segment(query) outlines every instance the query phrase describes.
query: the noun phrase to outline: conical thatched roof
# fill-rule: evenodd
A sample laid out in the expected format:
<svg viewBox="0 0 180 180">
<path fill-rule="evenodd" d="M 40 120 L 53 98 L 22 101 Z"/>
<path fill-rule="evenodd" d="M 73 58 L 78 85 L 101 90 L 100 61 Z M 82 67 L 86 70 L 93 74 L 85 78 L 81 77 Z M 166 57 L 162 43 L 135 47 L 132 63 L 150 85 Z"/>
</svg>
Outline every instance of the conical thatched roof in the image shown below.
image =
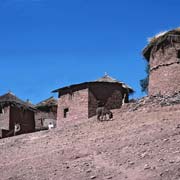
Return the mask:
<svg viewBox="0 0 180 180">
<path fill-rule="evenodd" d="M 131 87 L 127 85 L 123 82 L 115 79 L 109 76 L 110 75 L 106 75 L 101 78 L 95 81 L 96 82 L 101 82 L 116 83 L 121 84 L 123 88 L 128 89 L 129 89 L 130 92 L 134 92 L 134 91 Z"/>
<path fill-rule="evenodd" d="M 117 84 L 121 86 L 125 89 L 127 89 L 129 93 L 133 93 L 134 91 L 131 87 L 127 85 L 123 82 L 117 80 L 107 75 L 106 75 L 101 78 L 95 81 L 86 82 L 78 84 L 76 84 L 72 85 L 57 89 L 51 92 L 60 92 L 67 91 L 69 89 L 75 89 L 77 88 L 78 90 L 78 87 L 86 87 L 91 84 L 102 83 Z"/>
<path fill-rule="evenodd" d="M 158 47 L 161 47 L 159 46 L 166 42 L 180 42 L 180 27 L 178 28 L 168 31 L 161 32 L 156 35 L 152 38 L 149 39 L 149 44 L 144 48 L 143 53 L 142 51 L 144 57 L 149 61 L 151 53 L 151 52 L 155 46 L 158 51 Z"/>
<path fill-rule="evenodd" d="M 49 98 L 40 102 L 37 104 L 36 103 L 36 108 L 43 107 L 48 107 L 57 106 L 57 98 L 56 100 L 53 96 Z"/>
<path fill-rule="evenodd" d="M 13 94 L 13 93 L 10 92 L 5 94 L 1 96 L 0 97 L 0 106 L 2 107 L 10 105 L 11 106 L 16 106 L 20 108 L 27 109 L 34 111 L 36 110 L 34 106 L 31 104 L 20 99 Z"/>
</svg>

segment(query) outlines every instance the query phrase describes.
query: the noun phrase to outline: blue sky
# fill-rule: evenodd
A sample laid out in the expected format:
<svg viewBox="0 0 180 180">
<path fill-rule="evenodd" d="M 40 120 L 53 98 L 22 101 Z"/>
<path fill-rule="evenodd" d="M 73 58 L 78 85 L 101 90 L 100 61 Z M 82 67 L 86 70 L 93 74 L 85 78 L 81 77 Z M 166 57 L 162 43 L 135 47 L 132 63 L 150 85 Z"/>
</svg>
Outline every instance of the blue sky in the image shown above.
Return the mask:
<svg viewBox="0 0 180 180">
<path fill-rule="evenodd" d="M 51 91 L 57 88 L 76 83 L 98 79 L 99 77 L 103 76 L 105 72 L 117 79 L 123 81 L 134 88 L 136 92 L 134 98 L 143 96 L 140 89 L 139 80 L 145 77 L 145 62 L 141 54 L 142 50 L 147 43 L 147 38 L 159 32 L 180 26 L 180 18 L 179 14 L 180 0 L 83 0 L 0 0 L 0 94 L 3 94 L 10 90 L 23 100 L 30 99 L 34 104 L 52 95 Z"/>
</svg>

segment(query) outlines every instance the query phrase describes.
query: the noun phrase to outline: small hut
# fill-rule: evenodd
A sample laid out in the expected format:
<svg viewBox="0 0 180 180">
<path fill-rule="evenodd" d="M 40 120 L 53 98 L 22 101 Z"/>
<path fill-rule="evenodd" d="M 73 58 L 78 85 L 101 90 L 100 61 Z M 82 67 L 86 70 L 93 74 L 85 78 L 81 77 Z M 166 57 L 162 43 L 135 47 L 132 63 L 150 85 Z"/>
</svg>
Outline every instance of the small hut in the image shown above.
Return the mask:
<svg viewBox="0 0 180 180">
<path fill-rule="evenodd" d="M 149 80 L 148 94 L 151 95 L 158 95 L 156 94 L 165 95 L 172 95 L 178 92 L 180 92 L 180 42 L 180 28 L 179 28 L 168 31 L 162 32 L 158 34 L 154 37 L 150 39 L 149 38 L 149 43 L 145 48 L 143 51 L 143 55 L 149 64 L 150 65 Z"/>
<path fill-rule="evenodd" d="M 2 138 L 10 136 L 12 136 L 14 133 L 15 124 L 18 124 L 20 127 L 18 134 L 30 133 L 35 131 L 35 120 L 34 116 L 35 108 L 31 105 L 28 103 L 23 101 L 11 93 L 8 93 L 1 96 L 0 97 L 0 137 Z"/>
<path fill-rule="evenodd" d="M 95 81 L 80 83 L 81 84 L 76 84 L 58 89 L 53 91 L 54 92 L 58 92 L 59 96 L 58 103 L 57 124 L 59 124 L 56 126 L 60 127 L 62 121 L 75 120 L 82 119 L 86 119 L 96 115 L 96 111 L 97 107 L 102 106 L 106 107 L 109 109 L 116 109 L 121 108 L 122 104 L 128 102 L 129 94 L 134 93 L 133 89 L 124 83 L 113 78 L 107 75 L 106 75 L 101 78 Z"/>
<path fill-rule="evenodd" d="M 36 126 L 36 130 L 47 129 L 49 124 L 53 124 L 54 127 L 56 127 L 57 113 L 57 100 L 53 97 L 51 97 L 47 99 L 40 102 L 35 106 L 37 110 L 36 114 L 35 115 Z"/>
</svg>

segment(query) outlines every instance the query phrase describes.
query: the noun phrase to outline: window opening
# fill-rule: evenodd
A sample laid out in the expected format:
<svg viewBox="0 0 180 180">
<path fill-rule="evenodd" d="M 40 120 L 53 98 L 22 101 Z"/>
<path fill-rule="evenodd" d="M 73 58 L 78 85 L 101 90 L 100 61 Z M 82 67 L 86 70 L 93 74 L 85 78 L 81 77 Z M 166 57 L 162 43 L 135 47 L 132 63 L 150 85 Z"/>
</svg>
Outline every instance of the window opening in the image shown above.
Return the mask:
<svg viewBox="0 0 180 180">
<path fill-rule="evenodd" d="M 69 108 L 65 108 L 64 111 L 64 118 L 67 118 L 67 115 L 69 111 Z"/>
</svg>

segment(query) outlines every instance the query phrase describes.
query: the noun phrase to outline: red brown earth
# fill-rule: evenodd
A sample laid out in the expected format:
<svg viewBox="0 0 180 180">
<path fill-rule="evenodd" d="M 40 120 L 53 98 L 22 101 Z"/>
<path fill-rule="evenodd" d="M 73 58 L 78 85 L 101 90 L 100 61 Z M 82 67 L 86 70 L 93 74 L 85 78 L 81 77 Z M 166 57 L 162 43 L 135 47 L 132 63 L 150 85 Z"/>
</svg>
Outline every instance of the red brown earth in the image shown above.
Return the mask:
<svg viewBox="0 0 180 180">
<path fill-rule="evenodd" d="M 50 131 L 46 131 L 9 138 L 0 140 L 0 179 L 3 180 L 89 180 L 93 179 L 98 180 L 106 180 L 110 179 L 115 180 L 180 180 L 180 104 L 163 107 L 157 105 L 151 104 L 147 106 L 144 102 L 140 102 L 145 106 L 139 106 L 136 104 L 126 106 L 119 110 L 114 110 L 114 121 L 97 122 L 95 117 L 83 122 L 81 121 L 73 125 L 69 123 L 62 129 Z"/>
</svg>

